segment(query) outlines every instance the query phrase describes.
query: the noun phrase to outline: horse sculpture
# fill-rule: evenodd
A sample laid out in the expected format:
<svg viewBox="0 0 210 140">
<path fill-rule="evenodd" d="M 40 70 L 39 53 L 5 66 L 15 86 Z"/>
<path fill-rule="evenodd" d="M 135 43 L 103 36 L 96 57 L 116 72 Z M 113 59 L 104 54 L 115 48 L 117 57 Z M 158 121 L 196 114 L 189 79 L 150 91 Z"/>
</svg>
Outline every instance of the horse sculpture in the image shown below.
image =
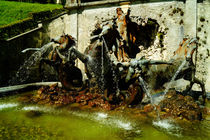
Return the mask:
<svg viewBox="0 0 210 140">
<path fill-rule="evenodd" d="M 76 48 L 72 47 L 69 50 L 70 56 L 75 56 L 81 60 L 85 65 L 87 75 L 90 82 L 90 86 L 95 86 L 98 88 L 108 97 L 111 95 L 117 96 L 122 95 L 125 99 L 128 104 L 135 104 L 141 102 L 143 96 L 141 87 L 138 83 L 138 77 L 130 80 L 126 81 L 126 73 L 130 65 L 133 65 L 132 62 L 122 62 L 117 59 L 119 49 L 112 49 L 115 48 L 119 48 L 120 45 L 119 42 L 122 39 L 119 33 L 113 24 L 110 23 L 98 28 L 95 30 L 93 32 L 90 45 L 86 49 L 84 53 L 79 52 Z M 149 64 L 171 64 L 163 61 L 149 61 L 135 60 L 144 65 Z M 121 90 L 119 91 L 116 90 Z"/>
<path fill-rule="evenodd" d="M 180 43 L 179 47 L 174 53 L 174 59 L 177 59 L 181 57 L 187 61 L 187 63 L 183 70 L 181 72 L 182 75 L 184 75 L 184 79 L 190 81 L 190 85 L 188 86 L 184 92 L 184 94 L 188 92 L 192 89 L 192 87 L 195 83 L 200 85 L 202 92 L 203 104 L 205 104 L 206 94 L 204 82 L 195 77 L 196 68 L 195 64 L 193 62 L 193 55 L 197 48 L 196 39 L 194 39 L 184 38 L 182 42 Z M 198 94 L 197 99 L 199 96 Z"/>
<path fill-rule="evenodd" d="M 183 67 L 175 78 L 174 80 L 176 80 L 182 78 L 186 80 L 190 81 L 190 85 L 181 93 L 187 96 L 195 83 L 200 85 L 202 92 L 203 104 L 205 103 L 206 95 L 204 83 L 202 81 L 195 77 L 195 65 L 193 62 L 193 55 L 196 49 L 197 49 L 196 40 L 195 38 L 191 39 L 192 38 L 184 38 L 182 42 L 180 44 L 178 48 L 174 53 L 174 55 L 169 62 L 171 64 L 169 65 L 149 65 L 154 62 L 147 60 L 139 61 L 139 62 L 132 65 L 130 65 L 129 70 L 126 77 L 126 79 L 128 82 L 135 73 L 136 73 L 136 68 L 139 72 L 140 70 L 140 75 L 150 86 L 150 88 L 154 89 L 162 87 L 167 82 L 169 82 L 172 77 L 176 72 L 177 71 L 179 66 L 185 61 L 187 61 L 185 62 Z M 198 95 L 190 95 L 196 98 L 197 99 L 198 98 L 200 94 Z M 147 62 L 148 61 L 147 65 L 142 65 L 142 61 L 143 62 Z"/>
<path fill-rule="evenodd" d="M 112 63 L 110 57 L 109 52 L 112 52 L 112 49 L 113 45 L 117 46 L 117 40 L 119 36 L 118 33 L 115 28 L 113 28 L 108 24 L 109 25 L 105 25 L 103 29 L 99 28 L 94 31 L 93 34 L 90 45 L 85 50 L 84 54 L 78 51 L 76 48 L 72 47 L 69 49 L 69 53 L 72 57 L 69 59 L 74 59 L 78 58 L 85 64 L 86 72 L 87 76 L 90 81 L 90 86 L 94 86 L 97 85 L 97 89 L 98 88 L 102 91 L 106 90 L 104 89 L 109 89 L 108 93 L 111 93 L 115 91 L 116 85 L 111 85 L 114 83 L 113 80 L 113 72 L 115 71 L 112 65 Z M 61 57 L 66 57 L 64 56 L 63 56 Z M 73 57 L 76 56 L 76 58 Z"/>
<path fill-rule="evenodd" d="M 45 64 L 52 65 L 57 72 L 59 79 L 64 87 L 69 90 L 75 90 L 75 87 L 83 87 L 81 70 L 74 66 L 74 61 L 78 58 L 84 63 L 89 82 L 89 87 L 95 91 L 104 94 L 107 100 L 113 99 L 116 100 L 122 97 L 126 100 L 127 104 L 137 104 L 141 102 L 143 97 L 143 92 L 145 92 L 142 82 L 144 80 L 151 85 L 160 87 L 171 79 L 182 61 L 186 61 L 186 63 L 180 72 L 176 79 L 183 77 L 185 79 L 190 81 L 190 85 L 184 92 L 190 91 L 194 83 L 200 84 L 202 91 L 202 96 L 205 103 L 206 96 L 204 83 L 195 77 L 195 66 L 192 57 L 196 49 L 196 39 L 192 39 L 184 38 L 178 49 L 176 50 L 172 59 L 168 62 L 156 60 L 148 60 L 135 58 L 139 50 L 137 46 L 140 40 L 137 32 L 130 28 L 135 27 L 140 27 L 129 19 L 129 12 L 125 16 L 121 9 L 117 9 L 118 19 L 101 25 L 97 23 L 96 29 L 93 31 L 90 44 L 86 49 L 84 53 L 79 52 L 74 46 L 76 41 L 69 35 L 64 35 L 51 41 L 56 45 L 51 47 L 51 52 L 47 54 L 47 59 L 43 58 L 40 62 L 40 74 L 42 71 L 42 66 Z M 122 23 L 126 21 L 126 25 Z M 154 28 L 157 30 L 155 24 Z"/>
<path fill-rule="evenodd" d="M 65 89 L 70 90 L 80 90 L 82 87 L 83 82 L 82 81 L 82 75 L 81 70 L 74 66 L 75 64 L 74 60 L 70 60 L 69 51 L 69 49 L 75 45 L 75 39 L 70 35 L 62 35 L 62 36 L 55 38 L 50 41 L 54 43 L 48 47 L 46 53 L 44 53 L 39 63 L 39 69 L 40 77 L 43 78 L 44 76 L 45 66 L 47 65 L 52 66 L 56 73 L 57 73 L 58 79 L 61 83 Z M 39 51 L 43 48 L 28 48 L 22 51 L 24 53 L 28 51 L 33 50 Z"/>
</svg>

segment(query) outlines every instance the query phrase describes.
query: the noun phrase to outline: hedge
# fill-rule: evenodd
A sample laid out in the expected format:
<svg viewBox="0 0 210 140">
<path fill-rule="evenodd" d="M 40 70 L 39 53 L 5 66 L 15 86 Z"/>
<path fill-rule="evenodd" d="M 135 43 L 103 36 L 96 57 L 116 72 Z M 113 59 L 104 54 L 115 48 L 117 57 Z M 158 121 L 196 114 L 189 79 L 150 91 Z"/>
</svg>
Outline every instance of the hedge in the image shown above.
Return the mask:
<svg viewBox="0 0 210 140">
<path fill-rule="evenodd" d="M 37 27 L 38 27 L 38 22 L 41 21 L 49 20 L 65 11 L 64 10 L 63 8 L 59 8 L 61 9 L 56 9 L 51 11 L 51 10 L 39 12 L 34 13 L 30 13 L 30 17 L 22 20 L 17 21 L 17 22 L 12 24 L 6 25 L 0 27 L 0 40 L 7 40 L 9 38 L 13 37 L 17 35 L 28 31 Z"/>
</svg>

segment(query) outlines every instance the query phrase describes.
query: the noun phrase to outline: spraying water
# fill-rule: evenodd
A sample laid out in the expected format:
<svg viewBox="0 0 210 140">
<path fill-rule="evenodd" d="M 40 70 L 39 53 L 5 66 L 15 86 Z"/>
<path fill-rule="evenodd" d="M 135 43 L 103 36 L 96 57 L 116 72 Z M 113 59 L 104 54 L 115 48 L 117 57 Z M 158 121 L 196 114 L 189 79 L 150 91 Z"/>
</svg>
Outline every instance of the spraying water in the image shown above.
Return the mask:
<svg viewBox="0 0 210 140">
<path fill-rule="evenodd" d="M 150 101 L 153 106 L 155 111 L 156 111 L 157 116 L 157 120 L 160 120 L 160 114 L 158 110 L 155 105 L 156 104 L 154 98 L 152 98 L 150 91 L 145 81 L 139 76 L 139 81 L 141 86 L 143 90 L 146 94 L 147 98 L 146 96 L 146 100 L 149 98 Z"/>
<path fill-rule="evenodd" d="M 164 98 L 165 94 L 166 95 L 170 88 L 172 83 L 173 83 L 178 75 L 185 65 L 187 61 L 185 59 L 178 68 L 177 70 L 168 84 L 165 89 L 163 95 L 160 96 L 155 98 L 154 100 L 153 98 L 153 103 L 155 104 L 159 104 Z"/>
<path fill-rule="evenodd" d="M 147 98 L 149 98 L 152 104 L 152 97 L 150 93 L 149 88 L 148 88 L 146 83 L 139 75 L 139 81 L 141 86 L 143 90 L 146 94 Z"/>
<path fill-rule="evenodd" d="M 10 85 L 13 85 L 23 83 L 27 81 L 30 77 L 32 70 L 33 66 L 35 66 L 40 60 L 42 56 L 48 49 L 50 47 L 55 43 L 51 42 L 47 44 L 40 48 L 29 48 L 22 51 L 22 53 L 24 53 L 31 50 L 36 50 L 23 64 L 19 69 L 14 77 L 9 81 Z"/>
<path fill-rule="evenodd" d="M 112 65 L 111 66 L 112 74 L 114 75 L 111 75 L 115 78 L 113 79 L 116 86 L 116 95 L 119 96 L 120 95 L 120 91 L 118 83 L 118 79 Z"/>
<path fill-rule="evenodd" d="M 105 82 L 104 77 L 104 45 L 102 42 L 101 53 L 101 81 L 102 87 L 101 85 L 102 89 L 102 94 L 104 91 L 104 87 L 105 83 L 104 80 Z"/>
<path fill-rule="evenodd" d="M 118 79 L 112 64 L 110 66 L 112 73 L 113 79 L 116 86 L 116 95 L 119 96 L 120 92 L 119 86 L 118 83 Z M 108 50 L 107 44 L 103 36 L 102 37 L 104 44 L 105 48 L 105 52 L 108 52 Z M 108 57 L 111 58 L 111 56 Z M 109 54 L 110 53 L 108 53 L 108 54 Z"/>
<path fill-rule="evenodd" d="M 170 134 L 174 136 L 180 137 L 182 136 L 181 131 L 182 133 L 182 130 L 176 123 L 169 119 L 164 119 L 166 120 L 156 120 L 152 122 L 152 125 L 157 128 Z"/>
<path fill-rule="evenodd" d="M 16 103 L 2 103 L 4 104 L 0 104 L 0 110 L 2 110 L 6 108 L 12 108 L 18 106 L 18 104 Z"/>
<path fill-rule="evenodd" d="M 163 95 L 164 96 L 168 91 L 171 86 L 172 83 L 176 78 L 185 65 L 187 61 L 185 59 L 181 64 L 177 70 L 169 83 L 166 88 Z"/>
</svg>

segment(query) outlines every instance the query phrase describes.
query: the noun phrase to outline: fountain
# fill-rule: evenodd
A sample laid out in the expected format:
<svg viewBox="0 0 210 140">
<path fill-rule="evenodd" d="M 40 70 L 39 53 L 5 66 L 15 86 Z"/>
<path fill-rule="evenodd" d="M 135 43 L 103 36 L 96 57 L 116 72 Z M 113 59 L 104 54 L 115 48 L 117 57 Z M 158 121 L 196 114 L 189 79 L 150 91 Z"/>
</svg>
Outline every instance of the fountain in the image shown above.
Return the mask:
<svg viewBox="0 0 210 140">
<path fill-rule="evenodd" d="M 32 94 L 28 94 L 17 99 L 23 103 L 30 104 L 45 105 L 46 109 L 35 105 L 35 107 L 20 106 L 22 111 L 32 111 L 27 114 L 30 117 L 40 116 L 44 112 L 56 112 L 56 114 L 63 114 L 53 107 L 59 107 L 59 109 L 65 106 L 70 106 L 73 108 L 86 109 L 90 110 L 94 108 L 105 111 L 109 110 L 109 113 L 95 113 L 91 114 L 83 113 L 74 110 L 67 113 L 79 117 L 88 118 L 92 121 L 105 125 L 110 126 L 116 125 L 118 127 L 112 129 L 123 129 L 123 135 L 129 135 L 133 138 L 141 135 L 141 129 L 132 122 L 121 118 L 114 117 L 117 111 L 122 112 L 127 109 L 126 115 L 134 117 L 138 116 L 142 117 L 151 118 L 159 121 L 152 121 L 155 127 L 160 127 L 172 134 L 182 135 L 179 128 L 170 118 L 185 120 L 201 120 L 205 118 L 206 110 L 200 106 L 192 97 L 188 96 L 194 83 L 199 83 L 202 89 L 203 104 L 205 103 L 206 95 L 203 82 L 195 77 L 195 66 L 192 59 L 192 56 L 197 46 L 196 39 L 184 38 L 178 49 L 175 51 L 174 55 L 169 61 L 157 60 L 149 60 L 142 57 L 137 59 L 136 55 L 141 51 L 138 47 L 142 43 L 140 34 L 133 31 L 142 26 L 132 21 L 128 11 L 126 16 L 121 9 L 117 7 L 117 14 L 118 18 L 98 25 L 91 35 L 90 45 L 86 49 L 84 53 L 79 52 L 75 47 L 76 41 L 71 35 L 63 35 L 51 40 L 51 42 L 41 48 L 28 48 L 22 51 L 23 54 L 29 51 L 36 51 L 24 64 L 20 69 L 16 78 L 20 79 L 25 74 L 24 78 L 17 82 L 22 83 L 28 82 L 28 74 L 20 73 L 27 71 L 35 64 L 39 64 L 39 75 L 47 81 L 51 78 L 47 74 L 42 72 L 47 70 L 45 66 L 50 66 L 55 74 L 54 80 L 59 80 L 61 84 L 55 83 L 51 85 L 44 85 Z M 190 86 L 181 93 L 171 88 L 171 83 L 182 77 L 190 82 Z M 84 63 L 88 79 L 82 82 L 83 76 L 81 70 L 75 66 L 75 59 L 79 59 Z M 19 106 L 17 103 L 1 104 L 0 108 L 11 108 Z M 168 82 L 166 88 L 160 93 L 156 94 L 154 88 L 158 85 L 160 89 L 163 89 L 163 84 Z M 167 81 L 157 82 L 159 76 L 166 77 Z M 147 19 L 154 23 L 154 28 L 158 28 L 157 23 L 151 19 Z M 143 42 L 148 46 L 149 42 Z M 124 26 L 122 22 L 128 23 Z M 122 138 L 130 138 L 125 136 Z"/>
<path fill-rule="evenodd" d="M 100 98 L 105 98 L 100 102 L 110 106 L 109 109 L 113 106 L 117 106 L 121 104 L 133 105 L 137 105 L 141 103 L 150 103 L 153 105 L 157 105 L 161 102 L 160 98 L 164 99 L 164 97 L 169 91 L 171 82 L 178 78 L 183 77 L 191 82 L 189 87 L 184 91 L 187 95 L 194 83 L 199 83 L 202 88 L 203 104 L 205 101 L 205 91 L 204 84 L 199 80 L 195 78 L 194 73 L 195 69 L 192 60 L 193 53 L 196 48 L 196 39 L 192 39 L 184 38 L 172 59 L 167 62 L 159 60 L 147 60 L 143 58 L 136 58 L 136 56 L 140 50 L 137 46 L 141 44 L 142 35 L 133 31 L 141 28 L 141 24 L 139 25 L 133 21 L 129 15 L 130 11 L 128 10 L 127 16 L 120 8 L 117 8 L 117 19 L 96 25 L 96 29 L 92 33 L 90 45 L 86 49 L 84 54 L 78 51 L 75 47 L 75 39 L 69 35 L 63 35 L 54 39 L 48 44 L 39 49 L 29 48 L 22 51 L 24 53 L 28 51 L 36 51 L 33 56 L 38 58 L 30 65 L 26 66 L 27 70 L 35 63 L 39 62 L 39 69 L 41 77 L 47 76 L 43 72 L 43 65 L 49 65 L 54 68 L 57 74 L 57 78 L 61 83 L 63 88 L 72 93 L 67 93 L 71 96 L 70 98 L 87 98 L 86 103 L 95 98 L 92 94 L 96 94 Z M 158 67 L 165 67 L 165 71 L 169 71 L 164 75 L 160 75 L 163 77 L 166 75 L 169 82 L 164 91 L 163 95 L 156 99 L 152 97 L 152 92 L 149 88 L 153 88 L 150 82 L 152 78 L 155 82 L 154 75 L 157 77 L 159 73 Z M 75 65 L 74 61 L 78 58 L 85 64 L 88 81 L 82 81 L 82 73 Z M 56 94 L 66 94 L 62 90 L 58 88 L 57 84 L 39 90 L 39 95 L 44 94 L 53 89 L 57 92 Z M 151 28 L 154 23 L 154 29 L 159 27 L 154 20 L 150 19 Z M 73 102 L 78 99 L 69 99 L 69 102 Z M 43 57 L 47 50 L 51 50 L 45 55 L 48 57 Z M 154 66 L 158 70 L 152 71 Z M 80 92 L 74 95 L 73 91 Z M 163 86 L 159 83 L 154 84 L 159 84 L 159 88 Z M 84 93 L 84 97 L 79 94 Z M 130 34 L 130 38 L 126 36 Z M 136 90 L 132 90 L 133 87 Z M 179 63 L 181 63 L 178 68 Z"/>
</svg>

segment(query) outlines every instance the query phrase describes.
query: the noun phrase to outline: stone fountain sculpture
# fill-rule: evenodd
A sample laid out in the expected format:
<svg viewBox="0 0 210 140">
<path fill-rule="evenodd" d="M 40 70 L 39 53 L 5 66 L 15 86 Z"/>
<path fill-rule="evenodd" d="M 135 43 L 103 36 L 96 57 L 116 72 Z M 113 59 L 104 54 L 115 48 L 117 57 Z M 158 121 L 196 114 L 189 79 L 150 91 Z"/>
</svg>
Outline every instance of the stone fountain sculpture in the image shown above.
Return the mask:
<svg viewBox="0 0 210 140">
<path fill-rule="evenodd" d="M 119 8 L 117 8 L 117 18 L 112 21 L 100 24 L 96 24 L 96 29 L 92 32 L 91 43 L 85 50 L 84 54 L 78 51 L 74 46 L 75 42 L 73 38 L 68 35 L 64 35 L 56 39 L 51 40 L 56 44 L 52 49 L 48 56 L 48 59 L 42 59 L 40 63 L 40 73 L 43 62 L 52 65 L 56 70 L 58 72 L 59 78 L 64 88 L 68 90 L 81 90 L 84 84 L 82 82 L 82 75 L 80 70 L 74 66 L 74 61 L 78 58 L 85 64 L 86 72 L 89 80 L 88 84 L 92 93 L 98 92 L 104 94 L 106 100 L 117 102 L 119 98 L 123 98 L 127 104 L 139 104 L 144 97 L 149 97 L 151 101 L 151 96 L 145 85 L 145 82 L 152 77 L 165 76 L 168 81 L 172 78 L 178 67 L 182 61 L 186 61 L 186 62 L 173 80 L 184 76 L 185 79 L 190 81 L 190 86 L 183 92 L 187 93 L 191 89 L 193 84 L 196 83 L 201 84 L 203 101 L 205 102 L 206 95 L 205 94 L 205 90 L 203 82 L 195 78 L 195 66 L 192 60 L 192 56 L 196 49 L 196 39 L 192 39 L 184 38 L 180 46 L 174 54 L 173 58 L 168 62 L 156 60 L 147 60 L 143 58 L 136 59 L 136 54 L 141 50 L 137 47 L 142 38 L 138 37 L 139 33 L 138 29 L 142 27 L 130 19 L 129 15 L 130 11 L 126 14 Z M 158 28 L 158 25 L 154 25 L 154 29 Z M 156 70 L 153 69 L 154 65 L 157 65 Z M 167 71 L 167 73 L 163 75 L 163 71 Z M 156 86 L 157 79 L 154 79 Z M 172 69 L 173 73 L 169 73 Z M 153 19 L 151 22 L 155 22 Z M 150 43 L 153 40 L 149 40 Z M 160 83 L 159 86 L 163 86 Z M 146 95 L 142 94 L 146 92 Z"/>
<path fill-rule="evenodd" d="M 51 43 L 47 43 L 50 44 L 45 49 L 45 53 L 42 54 L 39 64 L 39 69 L 40 77 L 44 77 L 44 74 L 46 73 L 43 73 L 45 66 L 48 65 L 52 67 L 56 72 L 59 80 L 64 88 L 70 90 L 80 90 L 82 87 L 82 74 L 80 70 L 76 66 L 75 68 L 75 63 L 73 59 L 68 55 L 69 53 L 69 49 L 75 45 L 75 39 L 70 35 L 62 35 L 51 40 Z M 40 51 L 43 49 L 41 48 L 28 48 L 24 50 L 23 49 L 22 53 L 33 50 Z"/>
</svg>

